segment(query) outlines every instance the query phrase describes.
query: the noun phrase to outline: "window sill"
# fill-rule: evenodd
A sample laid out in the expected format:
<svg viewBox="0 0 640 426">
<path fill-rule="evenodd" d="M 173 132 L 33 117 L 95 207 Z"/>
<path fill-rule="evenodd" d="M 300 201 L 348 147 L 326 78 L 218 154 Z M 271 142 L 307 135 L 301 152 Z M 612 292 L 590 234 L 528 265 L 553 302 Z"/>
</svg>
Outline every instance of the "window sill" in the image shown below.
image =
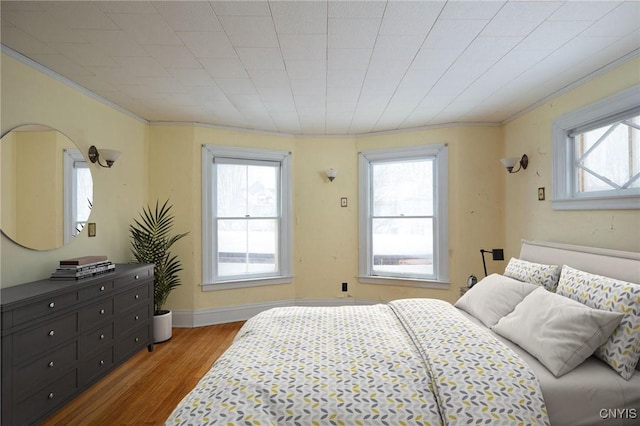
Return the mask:
<svg viewBox="0 0 640 426">
<path fill-rule="evenodd" d="M 640 209 L 640 197 L 636 196 L 618 197 L 600 197 L 557 199 L 552 201 L 552 206 L 554 210 L 611 210 L 634 209 Z"/>
<path fill-rule="evenodd" d="M 362 283 L 384 285 L 404 286 L 411 287 L 448 290 L 451 284 L 447 281 L 439 281 L 410 278 L 381 277 L 375 276 L 359 276 L 359 282 Z"/>
<path fill-rule="evenodd" d="M 202 284 L 202 291 L 212 291 L 233 289 L 263 286 L 273 285 L 288 284 L 293 282 L 293 276 L 287 276 L 285 277 L 263 278 L 245 280 L 227 281 L 221 281 L 214 283 L 208 283 Z"/>
</svg>

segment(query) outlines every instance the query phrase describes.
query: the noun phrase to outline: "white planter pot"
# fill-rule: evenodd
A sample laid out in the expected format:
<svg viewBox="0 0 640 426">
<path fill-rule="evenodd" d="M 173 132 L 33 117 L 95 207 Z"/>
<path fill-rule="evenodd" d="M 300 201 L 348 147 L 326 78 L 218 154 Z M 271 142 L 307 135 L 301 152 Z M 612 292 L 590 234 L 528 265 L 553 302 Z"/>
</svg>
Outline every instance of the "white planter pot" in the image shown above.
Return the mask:
<svg viewBox="0 0 640 426">
<path fill-rule="evenodd" d="M 154 343 L 160 343 L 166 341 L 170 339 L 172 335 L 172 311 L 167 311 L 166 313 L 159 315 L 154 315 Z"/>
</svg>

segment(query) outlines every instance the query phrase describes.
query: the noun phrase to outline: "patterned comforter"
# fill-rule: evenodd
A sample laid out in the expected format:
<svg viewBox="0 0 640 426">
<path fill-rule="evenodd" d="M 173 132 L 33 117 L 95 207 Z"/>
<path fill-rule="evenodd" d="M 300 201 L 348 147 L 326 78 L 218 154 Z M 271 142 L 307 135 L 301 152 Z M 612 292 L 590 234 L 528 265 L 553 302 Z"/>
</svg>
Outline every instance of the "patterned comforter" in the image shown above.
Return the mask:
<svg viewBox="0 0 640 426">
<path fill-rule="evenodd" d="M 549 425 L 543 398 L 536 377 L 518 356 L 483 329 L 470 322 L 449 303 L 433 299 L 405 299 L 382 305 L 321 308 L 299 307 L 276 308 L 262 313 L 247 321 L 236 337 L 232 346 L 222 355 L 194 389 L 185 397 L 166 421 L 166 425 L 245 424 L 250 425 L 446 425 L 464 424 Z"/>
</svg>

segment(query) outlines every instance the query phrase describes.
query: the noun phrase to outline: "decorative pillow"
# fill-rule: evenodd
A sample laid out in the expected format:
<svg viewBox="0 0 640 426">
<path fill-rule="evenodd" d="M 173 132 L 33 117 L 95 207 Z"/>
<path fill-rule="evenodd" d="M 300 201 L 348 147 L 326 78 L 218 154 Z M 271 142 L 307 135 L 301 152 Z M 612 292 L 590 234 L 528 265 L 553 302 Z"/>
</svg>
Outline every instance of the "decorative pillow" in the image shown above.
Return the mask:
<svg viewBox="0 0 640 426">
<path fill-rule="evenodd" d="M 640 285 L 626 282 L 574 269 L 565 265 L 558 286 L 557 293 L 570 298 L 593 308 L 623 313 L 624 317 L 607 341 L 594 354 L 607 363 L 625 379 L 629 381 L 640 358 Z"/>
<path fill-rule="evenodd" d="M 520 281 L 497 274 L 492 274 L 480 281 L 470 289 L 456 302 L 454 306 L 467 312 L 481 321 L 486 327 L 490 327 L 494 325 L 503 317 L 513 311 L 516 305 L 522 301 L 527 295 L 538 287 L 538 286 Z"/>
<path fill-rule="evenodd" d="M 557 265 L 548 265 L 530 262 L 521 259 L 511 258 L 505 270 L 504 275 L 519 280 L 541 286 L 552 292 L 555 291 L 561 271 L 561 266 Z"/>
<path fill-rule="evenodd" d="M 606 340 L 621 321 L 623 314 L 590 308 L 571 299 L 549 292 L 539 286 L 516 306 L 513 312 L 500 320 L 491 330 L 511 340 L 526 350 L 543 364 L 557 377 L 564 375 L 579 365 L 595 351 Z"/>
</svg>

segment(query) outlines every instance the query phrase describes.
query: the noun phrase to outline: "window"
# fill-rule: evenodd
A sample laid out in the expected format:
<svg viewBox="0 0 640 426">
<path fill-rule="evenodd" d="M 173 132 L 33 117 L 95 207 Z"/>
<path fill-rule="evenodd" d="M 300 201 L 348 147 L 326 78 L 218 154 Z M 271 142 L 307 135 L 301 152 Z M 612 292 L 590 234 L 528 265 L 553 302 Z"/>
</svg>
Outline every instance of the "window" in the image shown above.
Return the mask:
<svg viewBox="0 0 640 426">
<path fill-rule="evenodd" d="M 290 180 L 289 163 L 290 153 L 285 152 L 204 145 L 203 150 L 203 268 L 204 289 L 208 290 L 288 282 L 290 277 Z"/>
<path fill-rule="evenodd" d="M 417 147 L 360 153 L 360 277 L 363 282 L 388 283 L 387 279 L 406 279 L 405 284 L 440 287 L 448 281 L 447 172 L 448 153 L 446 145 L 429 145 Z"/>
<path fill-rule="evenodd" d="M 631 89 L 587 107 L 567 114 L 554 122 L 553 128 L 554 172 L 553 207 L 560 210 L 581 209 L 640 209 L 640 103 L 640 85 Z"/>
<path fill-rule="evenodd" d="M 64 149 L 64 240 L 65 244 L 69 242 L 82 231 L 88 220 L 91 211 L 93 200 L 93 183 L 90 170 L 86 161 L 79 150 L 75 149 Z"/>
</svg>

